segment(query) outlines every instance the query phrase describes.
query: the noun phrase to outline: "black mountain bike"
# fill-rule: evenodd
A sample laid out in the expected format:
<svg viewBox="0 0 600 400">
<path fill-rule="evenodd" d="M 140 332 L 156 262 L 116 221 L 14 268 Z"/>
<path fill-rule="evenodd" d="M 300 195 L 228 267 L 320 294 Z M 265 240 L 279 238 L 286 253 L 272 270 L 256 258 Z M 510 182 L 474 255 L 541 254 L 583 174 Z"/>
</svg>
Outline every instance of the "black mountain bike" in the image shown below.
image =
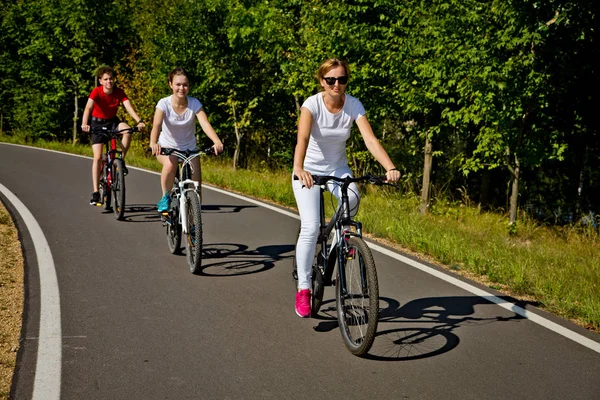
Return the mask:
<svg viewBox="0 0 600 400">
<path fill-rule="evenodd" d="M 161 213 L 162 224 L 166 227 L 169 251 L 173 254 L 181 253 L 181 243 L 182 233 L 187 235 L 187 244 L 186 257 L 190 270 L 194 274 L 200 273 L 201 269 L 203 236 L 202 225 L 201 206 L 200 183 L 192 179 L 192 170 L 191 161 L 202 154 L 214 154 L 214 148 L 211 147 L 201 151 L 182 151 L 166 148 L 161 149 L 160 155 L 176 155 L 179 161 L 179 165 L 173 186 L 170 192 L 171 204 L 169 211 Z"/>
<path fill-rule="evenodd" d="M 372 253 L 362 237 L 362 224 L 350 218 L 348 187 L 353 182 L 366 182 L 378 185 L 387 185 L 385 176 L 367 176 L 339 178 L 332 176 L 313 176 L 314 184 L 320 187 L 320 225 L 315 256 L 312 266 L 312 295 L 311 314 L 316 317 L 322 303 L 325 286 L 336 285 L 336 303 L 337 315 L 343 341 L 351 353 L 358 356 L 363 356 L 371 349 L 377 329 L 379 310 L 379 293 L 377 273 Z M 324 205 L 324 192 L 329 181 L 333 181 L 340 185 L 342 196 L 335 213 L 330 221 L 326 224 Z M 293 279 L 297 281 L 297 268 L 294 256 Z M 335 281 L 333 275 L 336 264 L 338 266 Z"/>
<path fill-rule="evenodd" d="M 137 127 L 128 128 L 120 130 L 103 127 L 92 129 L 92 133 L 103 134 L 105 138 L 104 143 L 105 152 L 102 158 L 102 171 L 99 181 L 100 203 L 96 204 L 100 206 L 104 205 L 106 211 L 113 211 L 117 220 L 122 220 L 124 217 L 125 206 L 126 202 L 125 198 L 126 192 L 125 186 L 124 161 L 122 158 L 122 153 L 118 148 L 117 141 L 122 133 L 132 133 L 137 131 Z M 114 208 L 111 204 L 114 197 Z"/>
</svg>

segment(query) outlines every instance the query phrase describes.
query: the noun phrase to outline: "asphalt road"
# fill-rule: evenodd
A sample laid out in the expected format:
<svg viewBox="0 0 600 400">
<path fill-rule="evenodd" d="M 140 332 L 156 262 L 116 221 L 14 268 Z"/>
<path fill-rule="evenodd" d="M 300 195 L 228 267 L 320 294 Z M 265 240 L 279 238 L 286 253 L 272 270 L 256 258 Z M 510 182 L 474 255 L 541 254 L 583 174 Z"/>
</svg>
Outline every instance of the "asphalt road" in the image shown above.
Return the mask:
<svg viewBox="0 0 600 400">
<path fill-rule="evenodd" d="M 455 285 L 381 253 L 374 251 L 379 277 L 382 310 L 377 338 L 368 358 L 356 358 L 345 349 L 335 319 L 333 290 L 326 291 L 324 309 L 318 319 L 299 319 L 293 311 L 294 290 L 291 273 L 298 220 L 265 207 L 204 187 L 204 244 L 209 253 L 201 276 L 191 275 L 184 256 L 171 255 L 154 205 L 160 196 L 159 176 L 129 167 L 125 222 L 88 205 L 91 183 L 91 159 L 0 143 L 0 183 L 14 193 L 33 214 L 48 242 L 56 270 L 60 299 L 62 347 L 60 399 L 515 399 L 600 399 L 600 353 Z M 14 399 L 31 399 L 37 357 L 40 310 L 40 282 L 32 237 L 12 205 L 7 204 L 18 223 L 26 256 L 26 298 L 24 327 L 13 392 Z M 599 344 L 600 337 L 524 303 L 517 305 Z"/>
</svg>

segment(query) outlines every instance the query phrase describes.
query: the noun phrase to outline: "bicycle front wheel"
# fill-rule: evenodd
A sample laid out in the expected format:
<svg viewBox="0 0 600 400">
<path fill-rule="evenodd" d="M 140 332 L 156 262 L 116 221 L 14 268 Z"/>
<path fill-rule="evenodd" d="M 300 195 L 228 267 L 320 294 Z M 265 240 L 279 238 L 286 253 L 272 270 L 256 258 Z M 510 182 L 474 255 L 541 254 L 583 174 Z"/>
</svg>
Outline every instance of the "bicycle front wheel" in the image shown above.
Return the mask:
<svg viewBox="0 0 600 400">
<path fill-rule="evenodd" d="M 338 271 L 336 283 L 336 300 L 338 320 L 342 337 L 346 346 L 354 355 L 361 356 L 366 355 L 373 343 L 377 328 L 379 312 L 379 295 L 378 282 L 374 259 L 369 248 L 362 238 L 351 236 L 346 243 L 347 248 L 343 257 L 343 265 L 338 265 Z M 339 273 L 343 268 L 343 282 Z"/>
<path fill-rule="evenodd" d="M 202 234 L 202 226 L 200 201 L 198 195 L 195 191 L 188 191 L 185 193 L 186 199 L 187 225 L 187 242 L 186 257 L 190 270 L 193 274 L 197 274 L 201 271 Z"/>
<path fill-rule="evenodd" d="M 123 161 L 117 158 L 113 161 L 112 168 L 112 190 L 114 197 L 114 210 L 115 216 L 117 220 L 121 220 L 124 218 L 125 204 L 125 179 L 123 165 Z"/>
</svg>

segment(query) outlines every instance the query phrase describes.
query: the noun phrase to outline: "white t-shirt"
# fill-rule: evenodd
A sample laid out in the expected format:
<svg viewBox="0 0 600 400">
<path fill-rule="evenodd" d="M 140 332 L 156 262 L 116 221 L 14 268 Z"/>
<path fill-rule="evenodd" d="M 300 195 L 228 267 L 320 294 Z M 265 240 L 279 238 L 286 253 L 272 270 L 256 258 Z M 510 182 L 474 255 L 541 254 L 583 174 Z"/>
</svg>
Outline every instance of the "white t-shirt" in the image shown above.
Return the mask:
<svg viewBox="0 0 600 400">
<path fill-rule="evenodd" d="M 172 95 L 159 100 L 156 108 L 160 109 L 164 114 L 161 133 L 158 140 L 158 144 L 162 147 L 180 150 L 192 150 L 196 149 L 196 115 L 200 110 L 202 105 L 198 99 L 187 96 L 188 105 L 186 109 L 182 114 L 178 114 L 173 110 L 172 103 Z"/>
<path fill-rule="evenodd" d="M 307 98 L 302 106 L 310 112 L 313 118 L 309 141 L 304 162 L 304 169 L 312 174 L 321 175 L 328 174 L 341 167 L 349 165 L 346 155 L 346 142 L 350 135 L 353 122 L 366 114 L 364 107 L 358 99 L 345 93 L 345 102 L 342 110 L 334 114 L 328 111 L 324 103 L 322 92 Z"/>
</svg>

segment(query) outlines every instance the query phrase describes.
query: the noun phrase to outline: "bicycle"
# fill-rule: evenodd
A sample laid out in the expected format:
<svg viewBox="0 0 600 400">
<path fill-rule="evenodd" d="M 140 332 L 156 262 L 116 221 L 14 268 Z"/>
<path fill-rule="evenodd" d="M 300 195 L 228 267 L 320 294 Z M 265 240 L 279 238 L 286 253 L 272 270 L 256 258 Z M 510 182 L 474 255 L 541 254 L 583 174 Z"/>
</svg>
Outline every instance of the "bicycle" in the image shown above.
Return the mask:
<svg viewBox="0 0 600 400">
<path fill-rule="evenodd" d="M 170 192 L 171 204 L 169 211 L 161 213 L 161 220 L 166 229 L 169 250 L 173 254 L 179 254 L 182 249 L 181 245 L 182 233 L 187 235 L 187 246 L 186 257 L 190 270 L 194 274 L 199 274 L 201 269 L 203 234 L 202 227 L 200 183 L 192 179 L 192 172 L 191 161 L 202 154 L 214 154 L 214 148 L 211 147 L 203 150 L 183 151 L 167 148 L 161 148 L 160 155 L 175 155 L 179 161 L 178 169 L 173 186 Z"/>
<path fill-rule="evenodd" d="M 336 289 L 336 305 L 338 321 L 344 343 L 351 353 L 358 356 L 364 356 L 370 349 L 374 341 L 378 323 L 379 307 L 379 293 L 377 273 L 372 253 L 362 237 L 362 224 L 352 219 L 349 206 L 348 187 L 352 182 L 366 182 L 378 185 L 394 185 L 386 183 L 386 177 L 366 175 L 358 178 L 340 178 L 333 176 L 313 176 L 314 184 L 320 187 L 320 224 L 315 256 L 312 266 L 311 290 L 312 294 L 311 314 L 316 317 L 323 301 L 324 287 L 334 285 Z M 330 180 L 340 185 L 342 196 L 337 208 L 328 224 L 325 219 L 324 198 L 325 187 Z M 294 256 L 293 279 L 298 282 L 296 261 Z M 338 266 L 335 280 L 332 279 L 336 264 Z"/>
<path fill-rule="evenodd" d="M 104 145 L 105 151 L 102 157 L 102 171 L 99 181 L 100 203 L 95 204 L 98 206 L 104 205 L 106 211 L 113 211 L 117 220 L 123 220 L 125 208 L 125 197 L 126 193 L 125 184 L 125 175 L 124 171 L 125 165 L 121 151 L 117 149 L 117 140 L 120 134 L 127 133 L 132 133 L 137 131 L 137 127 L 128 128 L 120 130 L 103 127 L 101 129 L 93 128 L 91 132 L 103 134 L 105 137 Z M 111 195 L 114 197 L 114 208 L 110 206 L 112 202 Z"/>
</svg>

